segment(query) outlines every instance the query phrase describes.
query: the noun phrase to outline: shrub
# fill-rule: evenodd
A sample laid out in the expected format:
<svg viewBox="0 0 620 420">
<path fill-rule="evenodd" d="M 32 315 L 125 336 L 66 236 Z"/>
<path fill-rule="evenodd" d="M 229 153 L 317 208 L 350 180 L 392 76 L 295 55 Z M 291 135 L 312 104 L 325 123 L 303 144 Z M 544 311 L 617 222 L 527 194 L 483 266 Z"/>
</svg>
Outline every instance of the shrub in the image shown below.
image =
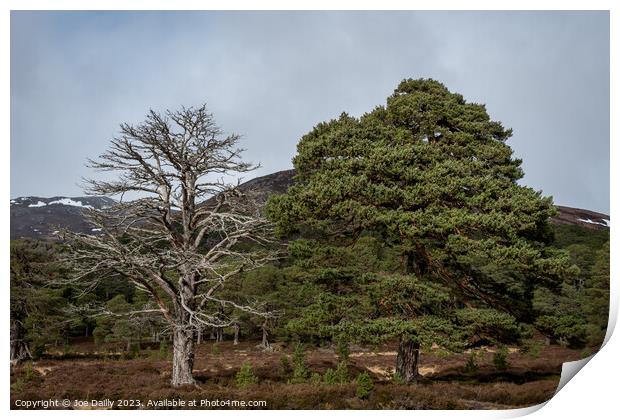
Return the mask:
<svg viewBox="0 0 620 420">
<path fill-rule="evenodd" d="M 221 353 L 219 347 L 217 343 L 213 343 L 211 349 L 211 353 L 214 355 L 219 355 Z"/>
<path fill-rule="evenodd" d="M 130 347 L 130 350 L 131 358 L 136 359 L 140 357 L 140 345 L 137 343 L 132 343 Z"/>
<path fill-rule="evenodd" d="M 34 359 L 39 359 L 44 356 L 46 349 L 45 341 L 37 337 L 37 338 L 33 339 L 30 345 L 31 354 Z"/>
<path fill-rule="evenodd" d="M 356 392 L 357 397 L 361 399 L 367 399 L 374 387 L 372 380 L 367 372 L 361 372 L 358 376 L 356 380 L 357 387 Z"/>
<path fill-rule="evenodd" d="M 508 369 L 509 363 L 507 359 L 509 352 L 507 346 L 499 346 L 493 356 L 493 362 L 496 369 L 503 371 Z"/>
<path fill-rule="evenodd" d="M 281 370 L 283 375 L 288 375 L 291 371 L 292 370 L 289 358 L 287 355 L 283 354 L 280 359 L 280 368 Z"/>
<path fill-rule="evenodd" d="M 336 381 L 335 374 L 333 369 L 330 368 L 324 373 L 323 378 L 323 382 L 328 385 L 333 385 L 337 383 Z"/>
<path fill-rule="evenodd" d="M 523 353 L 524 353 L 530 357 L 534 358 L 538 358 L 540 356 L 540 352 L 543 346 L 543 343 L 539 341 L 535 340 L 528 340 L 523 344 L 521 349 Z"/>
<path fill-rule="evenodd" d="M 237 387 L 242 389 L 248 387 L 246 386 L 252 385 L 258 383 L 258 378 L 254 374 L 251 366 L 248 362 L 244 362 L 241 366 L 239 371 L 237 372 L 235 380 Z"/>
<path fill-rule="evenodd" d="M 325 373 L 323 377 L 323 382 L 328 385 L 343 384 L 348 382 L 348 371 L 347 366 L 345 362 L 340 362 L 337 366 L 335 370 L 330 368 Z"/>
<path fill-rule="evenodd" d="M 434 351 L 434 355 L 440 358 L 447 358 L 453 355 L 454 354 L 449 351 L 444 349 L 438 349 Z"/>
<path fill-rule="evenodd" d="M 348 370 L 346 362 L 342 362 L 338 363 L 338 364 L 335 371 L 335 376 L 337 383 L 343 384 L 344 383 L 348 382 Z"/>
<path fill-rule="evenodd" d="M 336 352 L 341 362 L 345 362 L 348 361 L 350 353 L 349 343 L 346 339 L 342 338 L 338 340 L 336 348 Z"/>
<path fill-rule="evenodd" d="M 169 349 L 167 341 L 164 340 L 160 342 L 159 351 L 159 357 L 162 359 L 167 359 L 169 355 Z"/>
<path fill-rule="evenodd" d="M 477 353 L 472 351 L 470 354 L 468 359 L 463 369 L 464 372 L 468 374 L 474 374 L 478 372 L 479 367 L 476 360 L 478 356 L 478 354 Z"/>
<path fill-rule="evenodd" d="M 308 375 L 308 371 L 305 363 L 303 345 L 299 344 L 296 345 L 294 352 L 292 356 L 293 368 L 292 377 L 289 381 L 289 383 L 300 383 L 305 381 Z"/>
<path fill-rule="evenodd" d="M 21 378 L 17 378 L 14 383 L 13 382 L 10 386 L 11 390 L 15 391 L 16 392 L 21 392 L 23 389 L 25 385 L 25 383 L 23 379 Z"/>
<path fill-rule="evenodd" d="M 104 328 L 101 327 L 97 327 L 93 330 L 92 335 L 94 339 L 95 343 L 95 344 L 99 346 L 105 342 L 105 338 L 108 333 Z"/>
<path fill-rule="evenodd" d="M 406 385 L 406 382 L 401 376 L 398 372 L 394 371 L 392 372 L 390 372 L 390 380 L 396 384 L 401 385 Z"/>
<path fill-rule="evenodd" d="M 320 374 L 316 372 L 313 372 L 311 376 L 309 381 L 311 384 L 316 386 L 321 385 L 322 381 L 322 378 Z"/>
<path fill-rule="evenodd" d="M 33 368 L 33 365 L 31 361 L 29 361 L 24 364 L 23 375 L 24 382 L 25 381 L 29 381 L 35 378 L 36 374 Z"/>
</svg>

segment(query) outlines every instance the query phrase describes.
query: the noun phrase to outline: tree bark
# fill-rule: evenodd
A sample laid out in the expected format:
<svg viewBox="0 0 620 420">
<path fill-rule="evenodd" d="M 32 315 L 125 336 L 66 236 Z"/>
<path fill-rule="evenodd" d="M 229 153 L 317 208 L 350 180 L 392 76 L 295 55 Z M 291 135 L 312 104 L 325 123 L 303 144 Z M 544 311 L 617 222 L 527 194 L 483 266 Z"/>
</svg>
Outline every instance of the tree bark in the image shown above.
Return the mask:
<svg viewBox="0 0 620 420">
<path fill-rule="evenodd" d="M 202 328 L 198 328 L 197 333 L 197 344 L 200 345 L 202 341 Z"/>
<path fill-rule="evenodd" d="M 265 350 L 271 350 L 271 346 L 268 340 L 268 327 L 266 319 L 262 325 L 262 340 L 261 347 Z"/>
<path fill-rule="evenodd" d="M 235 323 L 233 327 L 234 329 L 234 338 L 233 345 L 238 345 L 239 343 L 239 332 L 240 328 L 239 325 Z"/>
<path fill-rule="evenodd" d="M 24 337 L 24 331 L 21 322 L 12 319 L 10 325 L 10 358 L 11 364 L 18 364 L 28 358 L 32 358 L 30 351 Z"/>
<path fill-rule="evenodd" d="M 218 327 L 216 330 L 216 342 L 222 342 L 224 341 L 223 336 L 223 327 Z M 224 308 L 222 304 L 220 304 L 219 308 L 218 313 L 220 317 L 223 317 L 224 313 Z"/>
<path fill-rule="evenodd" d="M 417 382 L 418 376 L 419 352 L 420 345 L 409 339 L 405 339 L 401 338 L 396 361 L 396 371 L 402 380 L 409 384 Z"/>
<path fill-rule="evenodd" d="M 224 341 L 223 336 L 223 329 L 222 327 L 218 327 L 216 331 L 216 339 L 215 341 L 219 343 Z"/>
<path fill-rule="evenodd" d="M 173 356 L 172 377 L 171 382 L 172 386 L 176 387 L 184 385 L 191 385 L 196 384 L 192 374 L 194 357 L 194 338 L 193 336 L 194 330 L 180 327 L 175 327 L 173 335 Z"/>
</svg>

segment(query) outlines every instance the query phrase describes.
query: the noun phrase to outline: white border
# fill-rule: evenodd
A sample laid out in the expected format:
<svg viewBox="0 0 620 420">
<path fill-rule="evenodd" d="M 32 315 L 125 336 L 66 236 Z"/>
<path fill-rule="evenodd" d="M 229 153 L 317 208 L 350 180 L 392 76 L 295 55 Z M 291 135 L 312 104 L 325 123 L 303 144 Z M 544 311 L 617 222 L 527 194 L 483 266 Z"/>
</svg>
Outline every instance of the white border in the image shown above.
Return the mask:
<svg viewBox="0 0 620 420">
<path fill-rule="evenodd" d="M 53 2 L 46 0 L 3 1 L 4 11 L 0 19 L 0 26 L 3 37 L 1 45 L 2 55 L 5 59 L 1 68 L 3 97 L 1 118 L 4 131 L 0 166 L 6 181 L 0 186 L 6 205 L 1 208 L 3 222 L 0 226 L 2 237 L 9 238 L 9 226 L 10 128 L 10 80 L 9 76 L 10 36 L 10 10 L 148 10 L 346 10 L 602 10 L 611 10 L 611 75 L 618 74 L 617 56 L 618 20 L 616 2 L 609 0 L 578 1 L 574 0 L 507 0 L 502 2 L 485 0 L 463 2 L 458 0 L 416 1 L 384 0 L 380 2 L 363 0 L 353 1 L 330 0 L 268 1 L 234 0 L 230 1 L 154 0 L 92 0 L 88 1 L 68 0 L 58 0 Z M 620 353 L 617 337 L 608 335 L 609 340 L 603 349 L 579 373 L 576 379 L 571 381 L 553 398 L 546 404 L 522 410 L 500 411 L 392 411 L 388 412 L 324 411 L 320 413 L 321 417 L 353 418 L 383 416 L 394 418 L 464 418 L 475 419 L 516 417 L 533 412 L 531 418 L 560 418 L 564 419 L 611 418 L 616 411 L 617 387 L 616 383 L 620 370 L 616 355 Z M 612 304 L 610 310 L 610 327 L 615 325 L 618 311 L 618 256 L 619 243 L 613 231 L 611 251 Z M 618 170 L 614 164 L 618 162 L 618 146 L 610 140 L 611 172 L 611 214 L 615 216 L 618 198 L 614 191 L 618 177 Z M 75 412 L 65 411 L 28 412 L 10 411 L 9 415 L 21 418 L 33 416 L 51 418 L 83 416 L 84 411 Z M 291 416 L 313 418 L 318 413 L 305 411 L 252 412 L 253 417 L 262 419 L 287 418 Z M 9 387 L 8 344 L 4 348 L 2 410 L 9 411 Z M 114 412 L 113 416 L 161 418 L 170 414 L 162 411 L 146 412 Z M 8 288 L 9 258 L 8 253 L 9 242 L 5 240 L 2 244 L 3 257 L 2 264 L 4 283 Z M 618 115 L 618 85 L 612 76 L 611 85 L 611 116 Z M 4 313 L 4 344 L 9 342 L 8 323 L 9 293 L 3 293 Z M 223 419 L 236 418 L 241 413 L 233 411 L 213 413 Z M 209 413 L 195 411 L 183 412 L 184 416 L 205 418 Z M 611 117 L 611 139 L 617 139 L 618 129 L 616 120 Z M 95 418 L 102 416 L 108 417 L 111 412 L 93 411 L 88 414 Z"/>
</svg>

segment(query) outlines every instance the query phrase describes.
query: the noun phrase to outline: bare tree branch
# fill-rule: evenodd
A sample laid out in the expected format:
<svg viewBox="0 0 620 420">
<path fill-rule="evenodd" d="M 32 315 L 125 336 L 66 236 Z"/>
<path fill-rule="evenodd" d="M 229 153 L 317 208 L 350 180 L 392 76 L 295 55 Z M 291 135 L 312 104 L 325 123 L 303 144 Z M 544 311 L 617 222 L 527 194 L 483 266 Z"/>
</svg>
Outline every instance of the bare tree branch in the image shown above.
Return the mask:
<svg viewBox="0 0 620 420">
<path fill-rule="evenodd" d="M 154 306 L 122 314 L 132 316 L 142 313 L 161 313 L 174 331 L 193 331 L 204 326 L 225 327 L 238 321 L 234 318 L 228 318 L 221 309 L 226 307 L 271 319 L 278 314 L 265 310 L 266 305 L 257 300 L 233 301 L 224 295 L 228 282 L 239 274 L 276 261 L 280 256 L 273 238 L 273 227 L 261 214 L 258 200 L 252 191 L 241 192 L 237 186 L 224 182 L 224 176 L 247 172 L 259 167 L 241 160 L 242 149 L 236 146 L 240 137 L 234 133 L 225 137 L 204 105 L 198 108 L 185 108 L 160 114 L 151 110 L 142 124 L 121 124 L 119 136 L 112 140 L 109 149 L 96 160 L 89 160 L 89 166 L 97 170 L 116 174 L 117 179 L 112 181 L 86 180 L 87 193 L 97 195 L 120 196 L 122 200 L 109 208 L 87 210 L 87 218 L 102 235 L 88 235 L 65 232 L 75 273 L 71 281 L 91 286 L 104 277 L 125 278 L 151 297 Z M 140 198 L 130 201 L 122 201 L 126 193 L 138 193 Z M 109 311 L 101 310 L 100 315 L 113 315 Z"/>
</svg>

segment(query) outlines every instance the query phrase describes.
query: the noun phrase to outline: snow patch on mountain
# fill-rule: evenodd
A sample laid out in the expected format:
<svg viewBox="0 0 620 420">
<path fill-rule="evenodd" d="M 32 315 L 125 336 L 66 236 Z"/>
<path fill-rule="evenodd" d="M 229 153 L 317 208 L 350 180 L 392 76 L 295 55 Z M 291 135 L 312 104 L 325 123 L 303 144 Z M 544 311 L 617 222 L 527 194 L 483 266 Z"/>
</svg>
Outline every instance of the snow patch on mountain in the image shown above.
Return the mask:
<svg viewBox="0 0 620 420">
<path fill-rule="evenodd" d="M 63 198 L 61 199 L 52 201 L 48 203 L 49 205 L 58 204 L 87 208 L 93 209 L 92 208 L 94 207 L 90 205 L 83 205 L 81 201 L 77 201 L 70 198 Z"/>
<path fill-rule="evenodd" d="M 37 197 L 28 196 L 24 197 L 17 197 L 10 200 L 11 209 L 20 207 L 41 208 L 48 206 L 61 206 L 74 207 L 86 209 L 104 209 L 109 207 L 115 203 L 115 201 L 107 197 L 100 197 L 96 196 L 90 197 L 69 197 L 57 196 L 48 198 L 44 197 Z"/>
<path fill-rule="evenodd" d="M 600 219 L 603 221 L 601 222 L 594 221 L 590 219 L 586 219 L 578 218 L 577 220 L 582 222 L 592 224 L 599 225 L 607 227 L 610 227 L 610 220 L 606 219 Z"/>
<path fill-rule="evenodd" d="M 42 207 L 48 205 L 45 202 L 39 201 L 37 203 L 33 204 L 29 204 L 28 207 Z"/>
</svg>

